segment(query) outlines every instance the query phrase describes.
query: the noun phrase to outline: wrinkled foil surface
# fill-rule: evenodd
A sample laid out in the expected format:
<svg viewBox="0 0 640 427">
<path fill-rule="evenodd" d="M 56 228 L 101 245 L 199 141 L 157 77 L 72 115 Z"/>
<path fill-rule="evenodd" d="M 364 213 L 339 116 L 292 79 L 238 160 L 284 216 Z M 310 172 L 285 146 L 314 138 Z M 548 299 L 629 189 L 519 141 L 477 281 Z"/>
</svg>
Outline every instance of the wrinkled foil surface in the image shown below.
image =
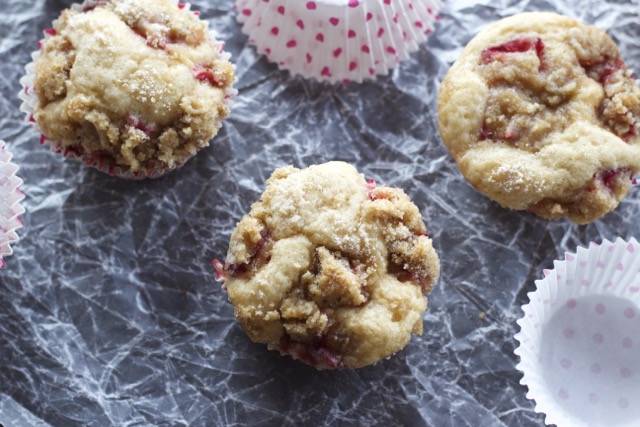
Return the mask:
<svg viewBox="0 0 640 427">
<path fill-rule="evenodd" d="M 236 13 L 230 0 L 193 0 L 193 8 L 218 31 L 237 66 L 239 92 L 230 118 L 212 144 L 183 168 L 157 180 L 135 182 L 114 178 L 65 159 L 42 146 L 19 110 L 19 80 L 44 29 L 71 2 L 56 0 L 2 0 L 0 19 L 0 139 L 5 139 L 23 178 L 27 213 L 14 254 L 0 273 L 0 422 L 6 427 L 74 426 L 359 425 L 458 427 L 543 425 L 543 415 L 535 413 L 515 367 L 516 321 L 536 279 L 568 250 L 605 238 L 640 236 L 640 206 L 637 186 L 615 212 L 587 226 L 542 220 L 530 214 L 503 209 L 469 187 L 439 139 L 436 114 L 437 86 L 466 43 L 492 21 L 523 11 L 556 11 L 605 29 L 618 43 L 629 68 L 640 69 L 640 24 L 637 0 L 517 0 L 448 1 L 431 39 L 389 76 L 370 83 L 332 86 L 291 77 L 255 53 L 235 20 Z M 211 258 L 224 258 L 234 225 L 258 198 L 274 168 L 289 164 L 301 167 L 336 159 L 354 163 L 368 178 L 404 189 L 419 207 L 442 260 L 442 274 L 424 318 L 425 333 L 389 360 L 356 371 L 319 371 L 251 342 L 233 317 L 233 309 L 220 285 L 215 282 Z"/>
</svg>

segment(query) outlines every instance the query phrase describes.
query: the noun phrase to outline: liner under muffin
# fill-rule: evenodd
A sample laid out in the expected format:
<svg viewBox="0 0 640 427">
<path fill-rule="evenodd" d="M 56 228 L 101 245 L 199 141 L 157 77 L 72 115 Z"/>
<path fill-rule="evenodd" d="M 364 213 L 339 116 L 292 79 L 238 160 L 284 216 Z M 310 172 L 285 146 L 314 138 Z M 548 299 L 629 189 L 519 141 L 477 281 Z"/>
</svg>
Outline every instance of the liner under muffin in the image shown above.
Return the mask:
<svg viewBox="0 0 640 427">
<path fill-rule="evenodd" d="M 6 148 L 6 143 L 0 139 L 0 249 L 0 269 L 5 266 L 4 258 L 13 254 L 13 250 L 11 245 L 20 241 L 16 231 L 24 226 L 19 216 L 25 213 L 25 209 L 20 203 L 24 198 L 24 194 L 19 188 L 23 182 L 16 174 L 18 170 L 18 166 L 11 162 L 12 155 Z"/>
<path fill-rule="evenodd" d="M 159 168 L 148 168 L 133 172 L 128 168 L 116 165 L 103 158 L 96 159 L 84 153 L 80 153 L 73 149 L 48 138 L 34 119 L 34 112 L 38 99 L 34 89 L 35 71 L 35 65 L 41 54 L 40 48 L 44 42 L 55 34 L 50 28 L 43 31 L 44 37 L 38 43 L 38 49 L 31 54 L 32 61 L 25 66 L 25 75 L 19 80 L 22 88 L 18 95 L 22 102 L 20 109 L 25 115 L 27 121 L 31 124 L 34 131 L 40 135 L 40 144 L 49 146 L 51 150 L 69 159 L 79 160 L 86 165 L 97 169 L 112 176 L 135 180 L 159 178 L 165 174 L 181 167 L 199 152 L 199 150 L 184 161 L 173 165 Z M 208 30 L 210 40 L 217 49 L 218 53 L 217 59 L 229 61 L 231 57 L 230 53 L 224 51 L 224 42 L 218 40 L 216 31 Z M 68 8 L 77 11 L 82 11 L 89 7 L 97 5 L 104 1 L 98 0 L 85 0 L 82 4 L 74 3 Z M 232 98 L 239 92 L 231 86 L 225 90 L 224 103 L 227 107 L 231 107 Z M 192 6 L 188 3 L 181 3 L 177 0 L 167 0 L 175 5 L 188 12 Z M 222 126 L 223 119 L 218 119 L 215 126 L 219 130 Z M 54 20 L 52 26 L 53 28 L 58 20 Z M 199 11 L 193 11 L 194 14 L 199 15 Z"/>
<path fill-rule="evenodd" d="M 529 388 L 527 397 L 536 401 L 535 411 L 546 414 L 545 424 L 555 424 L 559 427 L 605 426 L 610 427 L 630 427 L 640 425 L 640 368 L 638 364 L 640 357 L 640 243 L 633 237 L 628 242 L 619 237 L 614 243 L 605 240 L 599 245 L 592 242 L 588 248 L 579 247 L 576 254 L 566 252 L 564 260 L 554 262 L 554 270 L 544 270 L 545 278 L 536 282 L 536 291 L 528 294 L 530 302 L 522 307 L 525 315 L 516 322 L 522 328 L 514 337 L 521 343 L 514 353 L 522 360 L 516 367 L 525 374 L 520 382 Z"/>
<path fill-rule="evenodd" d="M 237 0 L 238 20 L 243 26 L 242 31 L 249 36 L 249 42 L 255 45 L 259 53 L 265 55 L 280 68 L 303 77 L 332 82 L 362 81 L 386 74 L 411 53 L 416 51 L 434 29 L 434 24 L 440 17 L 438 13 L 442 6 L 441 0 L 295 0 Z"/>
</svg>

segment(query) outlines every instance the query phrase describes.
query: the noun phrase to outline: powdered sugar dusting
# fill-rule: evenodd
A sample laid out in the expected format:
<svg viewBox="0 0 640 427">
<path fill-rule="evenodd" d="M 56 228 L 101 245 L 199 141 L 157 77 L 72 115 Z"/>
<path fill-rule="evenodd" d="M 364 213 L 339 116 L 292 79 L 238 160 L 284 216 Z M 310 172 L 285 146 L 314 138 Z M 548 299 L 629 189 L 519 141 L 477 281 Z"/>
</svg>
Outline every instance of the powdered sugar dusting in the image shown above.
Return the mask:
<svg viewBox="0 0 640 427">
<path fill-rule="evenodd" d="M 505 163 L 492 170 L 489 180 L 499 185 L 507 192 L 522 191 L 529 192 L 542 193 L 545 187 L 545 183 L 544 179 L 538 178 L 532 176 L 530 167 L 518 161 L 510 163 Z"/>
<path fill-rule="evenodd" d="M 167 83 L 162 79 L 162 75 L 155 69 L 143 65 L 143 68 L 136 70 L 129 79 L 119 81 L 132 95 L 138 102 L 151 105 L 157 115 L 167 114 L 176 107 L 171 101 L 171 99 L 168 95 L 172 93 L 174 87 L 173 83 Z"/>
</svg>

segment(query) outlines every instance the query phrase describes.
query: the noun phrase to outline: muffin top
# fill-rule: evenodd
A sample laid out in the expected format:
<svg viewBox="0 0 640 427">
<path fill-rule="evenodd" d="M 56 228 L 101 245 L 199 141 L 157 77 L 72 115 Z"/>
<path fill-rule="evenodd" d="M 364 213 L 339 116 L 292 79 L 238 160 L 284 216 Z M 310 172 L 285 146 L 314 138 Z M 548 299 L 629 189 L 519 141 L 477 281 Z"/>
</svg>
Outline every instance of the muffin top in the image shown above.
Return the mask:
<svg viewBox="0 0 640 427">
<path fill-rule="evenodd" d="M 226 102 L 234 77 L 234 68 L 223 56 L 221 46 L 207 33 L 207 25 L 193 13 L 168 0 L 110 0 L 90 3 L 63 11 L 44 41 L 35 69 L 35 88 L 38 98 L 33 117 L 47 138 L 87 158 L 99 158 L 129 170 L 173 168 L 183 163 L 209 142 L 219 129 L 220 123 L 229 113 Z"/>
<path fill-rule="evenodd" d="M 354 167 L 342 162 L 331 162 L 301 170 L 291 167 L 278 168 L 267 182 L 266 190 L 233 232 L 226 261 L 218 275 L 223 277 L 237 317 L 251 339 L 262 343 L 318 368 L 357 368 L 371 364 L 400 350 L 409 342 L 412 333 L 422 334 L 422 314 L 428 305 L 422 293 L 429 293 L 439 275 L 439 261 L 418 210 L 401 189 L 378 187 L 363 178 Z"/>
<path fill-rule="evenodd" d="M 640 172 L 640 140 L 638 122 L 640 115 L 640 90 L 627 69 L 614 42 L 604 31 L 553 13 L 525 13 L 501 20 L 481 32 L 467 45 L 458 61 L 451 68 L 440 87 L 439 110 L 440 131 L 444 142 L 456 160 L 464 176 L 478 190 L 507 208 L 531 211 L 550 220 L 566 217 L 579 224 L 593 221 L 614 209 L 629 190 L 632 176 Z"/>
</svg>

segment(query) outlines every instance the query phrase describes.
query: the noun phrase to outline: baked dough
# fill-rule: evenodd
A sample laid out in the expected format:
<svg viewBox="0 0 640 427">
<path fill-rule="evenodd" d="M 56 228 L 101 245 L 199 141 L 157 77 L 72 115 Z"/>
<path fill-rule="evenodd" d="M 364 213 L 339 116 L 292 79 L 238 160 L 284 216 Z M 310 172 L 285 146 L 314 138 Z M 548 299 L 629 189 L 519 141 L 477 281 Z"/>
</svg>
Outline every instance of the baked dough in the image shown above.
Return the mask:
<svg viewBox="0 0 640 427">
<path fill-rule="evenodd" d="M 422 315 L 428 305 L 423 293 L 430 292 L 439 275 L 439 260 L 417 208 L 402 190 L 386 187 L 377 187 L 363 178 L 354 167 L 342 162 L 331 162 L 301 170 L 291 167 L 278 168 L 267 182 L 266 190 L 233 232 L 225 264 L 217 263 L 219 281 L 224 281 L 237 318 L 250 338 L 320 369 L 331 368 L 357 368 L 372 364 L 399 351 L 407 345 L 412 333 L 421 334 L 423 330 Z"/>
<path fill-rule="evenodd" d="M 44 41 L 35 69 L 35 88 L 38 98 L 33 117 L 47 138 L 91 162 L 103 161 L 130 171 L 168 169 L 179 166 L 208 144 L 229 112 L 225 98 L 234 80 L 234 67 L 223 58 L 220 45 L 208 35 L 206 23 L 188 10 L 180 8 L 177 3 L 165 0 L 113 0 L 95 2 L 83 9 L 73 8 L 63 11 Z"/>
<path fill-rule="evenodd" d="M 625 65 L 615 44 L 604 31 L 553 13 L 524 13 L 496 22 L 480 33 L 469 43 L 440 86 L 439 103 L 439 124 L 442 138 L 466 179 L 479 191 L 505 207 L 520 210 L 528 210 L 548 219 L 568 218 L 577 223 L 586 223 L 601 217 L 616 208 L 631 186 L 631 178 L 640 171 L 640 143 L 638 120 L 640 113 L 640 90 Z"/>
</svg>

